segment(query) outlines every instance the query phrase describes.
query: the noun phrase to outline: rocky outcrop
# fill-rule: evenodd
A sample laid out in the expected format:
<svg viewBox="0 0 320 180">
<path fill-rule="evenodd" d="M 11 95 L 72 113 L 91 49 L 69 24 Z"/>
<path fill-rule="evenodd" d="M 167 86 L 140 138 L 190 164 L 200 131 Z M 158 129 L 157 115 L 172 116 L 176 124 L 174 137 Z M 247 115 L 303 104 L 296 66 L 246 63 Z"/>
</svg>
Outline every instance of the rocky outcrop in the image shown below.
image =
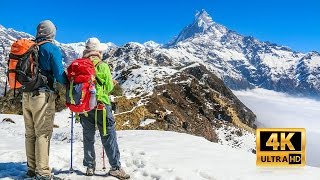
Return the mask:
<svg viewBox="0 0 320 180">
<path fill-rule="evenodd" d="M 7 95 L 2 97 L 0 97 L 0 114 L 22 114 L 22 104 L 21 99 L 22 101 L 22 95 L 21 93 L 17 93 L 15 97 L 13 91 L 9 91 Z"/>
<path fill-rule="evenodd" d="M 217 141 L 217 136 L 215 130 L 218 121 L 223 121 L 237 127 L 253 132 L 256 127 L 255 124 L 256 117 L 253 112 L 249 109 L 226 87 L 222 81 L 203 66 L 196 66 L 184 69 L 181 73 L 176 74 L 170 78 L 166 84 L 156 86 L 151 96 L 137 98 L 124 100 L 123 98 L 117 99 L 115 103 L 121 110 L 116 113 L 117 125 L 117 129 L 146 129 L 165 130 L 182 132 L 204 137 L 209 140 L 215 142 Z M 157 121 L 142 127 L 140 123 L 147 119 L 153 119 Z"/>
<path fill-rule="evenodd" d="M 0 97 L 0 114 L 18 114 L 22 115 L 22 93 L 17 90 L 16 89 L 16 94 L 14 94 L 13 90 L 9 90 L 6 96 L 4 96 Z M 62 111 L 64 108 L 65 110 L 65 90 L 64 86 L 57 84 L 56 100 L 55 106 L 57 111 Z"/>
</svg>

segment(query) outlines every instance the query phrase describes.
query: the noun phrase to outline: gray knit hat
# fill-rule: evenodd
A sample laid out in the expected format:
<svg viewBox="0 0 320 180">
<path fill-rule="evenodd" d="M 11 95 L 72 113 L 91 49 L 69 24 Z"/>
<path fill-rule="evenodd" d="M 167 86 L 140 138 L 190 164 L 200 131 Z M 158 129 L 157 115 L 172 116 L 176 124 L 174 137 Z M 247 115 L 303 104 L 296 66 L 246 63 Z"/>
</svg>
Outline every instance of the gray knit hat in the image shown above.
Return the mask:
<svg viewBox="0 0 320 180">
<path fill-rule="evenodd" d="M 37 27 L 37 32 L 36 36 L 37 40 L 39 38 L 45 38 L 47 40 L 53 40 L 55 38 L 56 32 L 56 27 L 50 20 L 46 20 L 41 22 L 40 22 L 38 26 Z"/>
</svg>

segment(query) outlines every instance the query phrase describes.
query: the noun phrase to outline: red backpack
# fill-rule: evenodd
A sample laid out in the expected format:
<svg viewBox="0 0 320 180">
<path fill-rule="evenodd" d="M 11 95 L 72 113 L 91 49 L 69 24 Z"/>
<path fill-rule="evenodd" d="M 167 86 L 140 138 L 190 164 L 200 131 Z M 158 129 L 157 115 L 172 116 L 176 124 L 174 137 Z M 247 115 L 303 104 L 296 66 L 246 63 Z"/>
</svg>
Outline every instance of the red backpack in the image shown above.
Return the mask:
<svg viewBox="0 0 320 180">
<path fill-rule="evenodd" d="M 95 108 L 97 104 L 96 96 L 95 81 L 95 68 L 93 62 L 88 58 L 81 58 L 73 61 L 67 69 L 67 76 L 70 83 L 67 86 L 66 91 L 66 105 L 72 112 L 79 113 L 85 113 Z"/>
</svg>

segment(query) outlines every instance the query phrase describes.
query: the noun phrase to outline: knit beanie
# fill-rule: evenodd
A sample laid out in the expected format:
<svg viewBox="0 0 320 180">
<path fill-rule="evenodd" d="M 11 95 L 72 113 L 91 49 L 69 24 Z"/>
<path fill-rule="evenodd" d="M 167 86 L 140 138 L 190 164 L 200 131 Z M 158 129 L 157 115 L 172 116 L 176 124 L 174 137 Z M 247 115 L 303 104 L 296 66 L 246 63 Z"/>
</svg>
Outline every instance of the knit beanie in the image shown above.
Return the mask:
<svg viewBox="0 0 320 180">
<path fill-rule="evenodd" d="M 106 44 L 99 43 L 101 42 L 96 38 L 89 38 L 86 42 L 86 46 L 84 51 L 83 52 L 83 57 L 98 56 L 101 60 L 102 58 L 102 52 L 107 50 L 107 48 Z"/>
<path fill-rule="evenodd" d="M 56 34 L 56 27 L 50 20 L 46 20 L 41 22 L 40 22 L 38 26 L 37 27 L 37 32 L 36 37 L 37 39 L 41 38 L 45 38 L 47 40 L 53 40 L 55 38 Z"/>
</svg>

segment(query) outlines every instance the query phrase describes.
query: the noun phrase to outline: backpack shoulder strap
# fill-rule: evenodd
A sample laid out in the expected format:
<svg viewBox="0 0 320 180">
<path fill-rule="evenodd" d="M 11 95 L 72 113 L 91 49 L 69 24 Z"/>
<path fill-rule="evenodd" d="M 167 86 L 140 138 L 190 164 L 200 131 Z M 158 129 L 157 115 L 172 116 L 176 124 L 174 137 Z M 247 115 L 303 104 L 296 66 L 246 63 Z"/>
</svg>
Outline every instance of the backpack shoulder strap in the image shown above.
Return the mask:
<svg viewBox="0 0 320 180">
<path fill-rule="evenodd" d="M 37 48 L 35 50 L 34 55 L 34 59 L 36 63 L 38 73 L 39 73 L 43 76 L 41 71 L 42 71 L 39 66 L 39 53 L 38 55 L 40 48 L 40 46 L 46 43 L 51 43 L 53 42 L 48 40 L 44 40 L 42 41 L 41 41 L 37 43 L 36 42 Z M 45 76 L 47 79 L 47 84 L 46 82 L 45 86 L 50 89 L 53 88 L 54 81 L 50 75 Z M 50 69 L 49 74 L 53 74 L 52 69 L 51 71 Z"/>
<path fill-rule="evenodd" d="M 95 61 L 94 66 L 96 71 L 97 71 L 97 67 L 104 62 L 101 60 L 96 62 Z M 96 79 L 95 77 L 97 83 L 101 86 L 103 86 L 103 84 L 97 76 L 96 75 Z"/>
<path fill-rule="evenodd" d="M 37 43 L 38 46 L 42 45 L 46 43 L 53 43 L 51 41 L 45 40 Z"/>
<path fill-rule="evenodd" d="M 95 68 L 99 66 L 99 65 L 103 63 L 103 61 L 101 60 L 99 61 L 94 64 Z"/>
</svg>

